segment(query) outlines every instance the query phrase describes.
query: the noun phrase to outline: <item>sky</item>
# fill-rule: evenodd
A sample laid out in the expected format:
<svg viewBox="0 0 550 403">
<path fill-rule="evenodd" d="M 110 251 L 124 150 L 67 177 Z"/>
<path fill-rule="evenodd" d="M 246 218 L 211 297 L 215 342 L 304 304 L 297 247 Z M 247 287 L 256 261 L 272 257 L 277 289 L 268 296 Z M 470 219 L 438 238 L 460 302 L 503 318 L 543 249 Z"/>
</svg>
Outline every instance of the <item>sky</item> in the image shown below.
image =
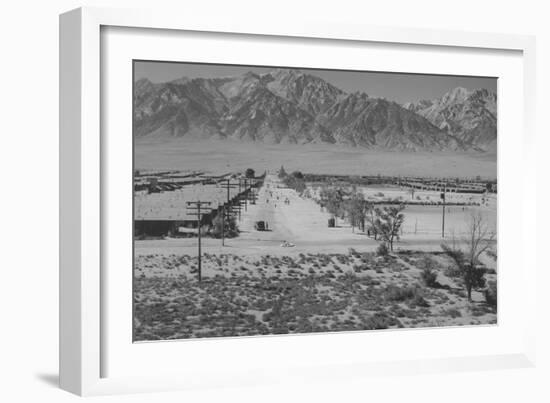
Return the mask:
<svg viewBox="0 0 550 403">
<path fill-rule="evenodd" d="M 434 75 L 355 71 L 348 71 L 313 69 L 299 69 L 309 74 L 317 76 L 346 92 L 362 91 L 373 97 L 382 97 L 399 103 L 414 102 L 419 100 L 439 98 L 450 90 L 459 86 L 469 89 L 485 88 L 496 93 L 497 87 L 497 79 L 489 77 Z M 278 66 L 266 67 L 170 62 L 144 61 L 135 61 L 134 66 L 134 80 L 146 78 L 155 83 L 166 82 L 183 77 L 192 78 L 214 78 L 240 75 L 250 71 L 259 74 L 266 73 Z"/>
</svg>

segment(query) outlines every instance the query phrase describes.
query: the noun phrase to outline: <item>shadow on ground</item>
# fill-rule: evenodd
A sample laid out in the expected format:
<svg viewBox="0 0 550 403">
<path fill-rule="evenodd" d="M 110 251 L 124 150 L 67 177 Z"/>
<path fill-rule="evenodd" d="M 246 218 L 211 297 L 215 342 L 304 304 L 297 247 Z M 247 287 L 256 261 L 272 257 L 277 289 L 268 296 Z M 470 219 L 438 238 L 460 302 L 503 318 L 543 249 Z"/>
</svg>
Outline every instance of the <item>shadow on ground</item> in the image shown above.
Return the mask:
<svg viewBox="0 0 550 403">
<path fill-rule="evenodd" d="M 59 387 L 59 378 L 58 374 L 46 373 L 38 373 L 40 374 L 35 374 L 36 378 L 40 380 L 44 383 L 50 386 L 55 387 Z"/>
</svg>

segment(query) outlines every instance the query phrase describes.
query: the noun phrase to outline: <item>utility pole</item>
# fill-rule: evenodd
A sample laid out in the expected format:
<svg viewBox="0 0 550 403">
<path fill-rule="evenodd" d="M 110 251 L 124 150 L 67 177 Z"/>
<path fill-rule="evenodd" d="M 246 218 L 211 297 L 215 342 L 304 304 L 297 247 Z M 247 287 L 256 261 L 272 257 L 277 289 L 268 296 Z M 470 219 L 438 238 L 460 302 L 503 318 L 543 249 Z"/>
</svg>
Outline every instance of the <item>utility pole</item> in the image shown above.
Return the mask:
<svg viewBox="0 0 550 403">
<path fill-rule="evenodd" d="M 221 187 L 227 189 L 227 208 L 230 209 L 229 205 L 231 200 L 230 197 L 230 189 L 236 187 L 236 184 L 232 184 L 230 183 L 230 179 L 229 178 L 224 180 L 224 183 L 222 183 Z M 226 212 L 226 208 L 224 205 L 222 208 L 222 246 L 225 246 L 225 224 Z M 227 217 L 229 217 L 229 210 L 228 209 L 227 213 Z"/>
<path fill-rule="evenodd" d="M 444 238 L 445 234 L 445 213 L 446 195 L 446 184 L 445 182 L 443 193 L 441 193 L 441 199 L 443 200 L 442 215 L 442 238 Z"/>
<path fill-rule="evenodd" d="M 201 207 L 205 205 L 208 209 L 212 202 L 206 202 L 198 200 L 199 201 L 193 201 L 187 202 L 187 209 L 196 214 L 197 215 L 198 229 L 198 280 L 200 283 L 202 279 L 201 250 L 201 220 L 202 218 Z"/>
<path fill-rule="evenodd" d="M 237 197 L 238 207 L 238 218 L 240 222 L 241 220 L 241 182 L 241 178 L 239 178 L 238 183 L 238 193 Z"/>
<path fill-rule="evenodd" d="M 247 211 L 248 197 L 248 193 L 247 189 L 248 181 L 246 177 L 244 180 L 244 188 L 245 198 L 244 196 L 245 204 L 245 212 Z"/>
<path fill-rule="evenodd" d="M 225 246 L 225 216 L 225 205 L 222 205 L 221 211 L 222 225 L 222 246 Z"/>
<path fill-rule="evenodd" d="M 251 204 L 256 204 L 257 196 L 257 189 L 256 191 L 257 182 L 255 178 L 254 178 L 252 179 L 251 180 L 251 189 L 250 196 Z"/>
<path fill-rule="evenodd" d="M 248 200 L 249 194 L 248 194 L 250 189 L 249 188 L 249 184 L 251 183 L 248 178 L 244 178 L 244 211 L 248 211 Z"/>
</svg>

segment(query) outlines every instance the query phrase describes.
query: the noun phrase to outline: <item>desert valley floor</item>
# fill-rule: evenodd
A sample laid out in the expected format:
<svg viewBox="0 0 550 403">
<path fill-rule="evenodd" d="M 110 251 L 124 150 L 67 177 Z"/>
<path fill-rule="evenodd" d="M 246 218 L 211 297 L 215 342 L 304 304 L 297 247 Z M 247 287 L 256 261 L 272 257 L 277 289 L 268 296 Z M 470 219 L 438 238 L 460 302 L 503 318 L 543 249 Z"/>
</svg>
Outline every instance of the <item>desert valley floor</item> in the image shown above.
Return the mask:
<svg viewBox="0 0 550 403">
<path fill-rule="evenodd" d="M 379 243 L 358 229 L 354 229 L 344 220 L 337 220 L 335 228 L 327 228 L 328 213 L 310 198 L 300 196 L 296 191 L 283 185 L 275 173 L 269 172 L 253 204 L 247 203 L 238 222 L 240 235 L 226 240 L 223 247 L 219 238 L 206 237 L 202 238 L 202 282 L 197 282 L 197 237 L 135 240 L 134 278 L 135 341 L 231 336 L 468 325 L 496 324 L 496 306 L 487 303 L 481 290 L 474 291 L 469 302 L 452 261 L 441 249 L 441 206 L 407 206 L 401 237 L 393 253 L 379 257 L 375 251 Z M 448 206 L 446 213 L 448 233 L 460 236 L 465 230 L 466 218 L 473 213 L 482 215 L 496 229 L 496 198 L 482 205 Z M 435 283 L 429 288 L 422 283 L 422 271 L 428 261 L 438 275 Z M 496 261 L 483 255 L 488 280 L 496 282 Z M 253 224 L 259 221 L 269 222 L 269 231 L 257 231 Z"/>
<path fill-rule="evenodd" d="M 229 139 L 225 140 L 182 138 L 169 140 L 165 137 L 149 137 L 135 139 L 135 169 L 153 169 L 158 170 L 167 169 L 204 170 L 212 172 L 237 172 L 252 167 L 258 172 L 265 170 L 275 171 L 282 165 L 291 170 L 300 170 L 304 172 L 319 172 L 329 174 L 359 175 L 366 174 L 431 176 L 452 177 L 458 174 L 463 177 L 495 177 L 497 170 L 496 155 L 491 153 L 429 151 L 405 152 L 378 150 L 372 150 L 334 145 L 312 144 L 307 145 L 283 144 L 261 144 Z"/>
</svg>

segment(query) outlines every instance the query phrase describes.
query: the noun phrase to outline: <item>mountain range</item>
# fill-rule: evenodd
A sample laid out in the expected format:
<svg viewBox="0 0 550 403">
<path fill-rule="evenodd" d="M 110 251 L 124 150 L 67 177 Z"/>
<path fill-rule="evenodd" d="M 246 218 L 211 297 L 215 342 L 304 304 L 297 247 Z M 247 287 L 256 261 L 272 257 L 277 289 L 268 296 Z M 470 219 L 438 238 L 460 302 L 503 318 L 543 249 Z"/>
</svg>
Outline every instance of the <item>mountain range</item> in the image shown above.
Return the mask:
<svg viewBox="0 0 550 403">
<path fill-rule="evenodd" d="M 415 104 L 411 103 L 403 105 L 404 107 L 419 114 L 427 119 L 434 125 L 448 134 L 457 138 L 464 146 L 489 151 L 496 151 L 497 143 L 497 101 L 496 94 L 484 89 L 469 90 L 461 87 L 457 87 L 438 99 L 420 101 Z"/>
<path fill-rule="evenodd" d="M 438 99 L 421 101 L 402 105 L 384 98 L 372 97 L 363 92 L 347 93 L 318 77 L 296 69 L 277 69 L 264 74 L 247 73 L 234 77 L 179 79 L 164 83 L 153 83 L 147 79 L 139 79 L 134 86 L 134 136 L 139 137 L 148 136 L 235 139 L 254 142 L 300 144 L 334 144 L 373 149 L 420 151 L 424 150 L 469 151 L 496 151 L 496 95 L 485 89 L 471 90 L 455 88 Z"/>
</svg>

